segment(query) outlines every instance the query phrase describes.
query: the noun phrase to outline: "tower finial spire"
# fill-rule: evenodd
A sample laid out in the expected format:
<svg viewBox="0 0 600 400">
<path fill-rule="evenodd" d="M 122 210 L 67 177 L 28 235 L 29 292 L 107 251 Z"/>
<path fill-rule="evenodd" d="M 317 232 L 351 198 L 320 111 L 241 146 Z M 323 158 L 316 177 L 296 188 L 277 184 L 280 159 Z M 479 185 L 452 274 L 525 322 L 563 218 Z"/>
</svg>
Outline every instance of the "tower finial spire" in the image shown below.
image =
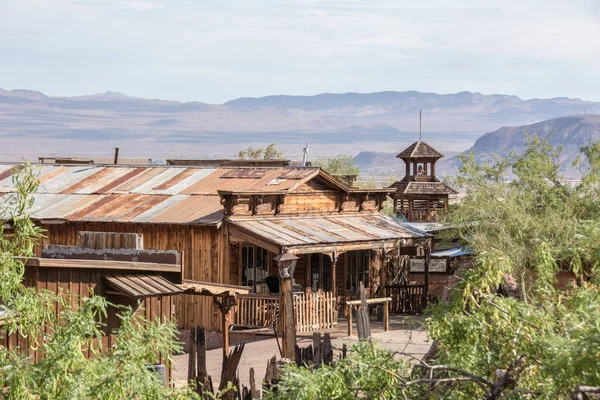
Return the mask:
<svg viewBox="0 0 600 400">
<path fill-rule="evenodd" d="M 420 109 L 419 114 L 419 141 L 423 140 L 422 139 L 422 113 Z"/>
</svg>

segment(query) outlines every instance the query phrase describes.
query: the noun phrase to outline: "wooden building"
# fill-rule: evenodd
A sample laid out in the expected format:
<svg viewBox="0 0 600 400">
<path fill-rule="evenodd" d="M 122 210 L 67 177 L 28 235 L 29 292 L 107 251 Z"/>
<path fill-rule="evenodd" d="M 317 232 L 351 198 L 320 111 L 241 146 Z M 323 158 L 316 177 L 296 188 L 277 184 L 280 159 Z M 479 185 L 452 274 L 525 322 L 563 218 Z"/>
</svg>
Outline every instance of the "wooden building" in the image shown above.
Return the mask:
<svg viewBox="0 0 600 400">
<path fill-rule="evenodd" d="M 339 298 L 351 297 L 362 280 L 373 296 L 380 291 L 386 280 L 383 266 L 388 252 L 407 247 L 422 246 L 432 238 L 429 234 L 380 214 L 383 202 L 394 189 L 360 190 L 352 188 L 318 168 L 270 167 L 222 167 L 206 168 L 190 166 L 41 165 L 39 177 L 40 184 L 30 216 L 47 230 L 44 245 L 76 246 L 81 231 L 133 233 L 142 234 L 146 250 L 182 251 L 182 282 L 187 292 L 174 298 L 175 319 L 183 330 L 203 324 L 208 330 L 220 330 L 224 322 L 212 298 L 192 295 L 195 286 L 200 293 L 207 282 L 216 284 L 225 291 L 235 292 L 241 284 L 256 293 L 268 293 L 268 278 L 278 275 L 273 258 L 285 247 L 300 257 L 294 278 L 297 286 L 330 291 Z M 0 164 L 0 195 L 9 197 L 14 189 L 11 180 L 15 164 Z"/>
<path fill-rule="evenodd" d="M 436 162 L 444 156 L 424 141 L 417 141 L 396 156 L 405 162 L 405 175 L 402 180 L 396 182 L 389 187 L 395 189 L 394 198 L 394 206 L 397 213 L 402 215 L 410 222 L 436 222 L 439 211 L 447 208 L 449 195 L 459 193 L 454 189 L 436 178 L 435 168 Z"/>
<path fill-rule="evenodd" d="M 29 259 L 25 267 L 25 285 L 39 290 L 47 290 L 63 297 L 73 306 L 80 305 L 84 298 L 94 295 L 104 296 L 112 304 L 130 306 L 136 309 L 139 301 L 142 307 L 140 310 L 148 321 L 159 320 L 163 322 L 172 322 L 174 311 L 173 306 L 175 297 L 185 291 L 180 284 L 182 280 L 182 262 L 181 251 L 166 251 L 144 250 L 141 235 L 129 234 L 79 232 L 77 246 L 64 246 L 48 245 L 40 249 L 40 257 Z M 119 326 L 118 309 L 109 305 L 104 321 L 101 351 L 108 351 L 114 343 L 114 332 Z M 18 347 L 28 349 L 28 339 L 18 334 L 8 335 L 6 330 L 2 328 L 0 318 L 0 345 L 9 349 Z M 43 356 L 42 348 L 30 352 L 36 362 Z M 56 302 L 55 313 L 61 313 L 61 303 Z M 90 358 L 93 352 L 89 347 L 84 355 Z M 167 370 L 167 379 L 171 371 Z"/>
</svg>

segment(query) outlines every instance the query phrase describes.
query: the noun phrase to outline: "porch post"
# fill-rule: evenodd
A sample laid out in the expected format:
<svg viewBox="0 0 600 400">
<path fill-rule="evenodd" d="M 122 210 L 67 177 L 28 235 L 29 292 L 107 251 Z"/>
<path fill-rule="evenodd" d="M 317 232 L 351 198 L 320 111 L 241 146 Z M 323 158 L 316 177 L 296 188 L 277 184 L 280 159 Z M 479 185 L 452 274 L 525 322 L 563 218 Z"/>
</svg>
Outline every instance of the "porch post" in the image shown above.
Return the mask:
<svg viewBox="0 0 600 400">
<path fill-rule="evenodd" d="M 385 262 L 386 249 L 384 246 L 381 251 L 381 255 L 380 280 L 380 286 L 381 290 L 380 293 L 380 297 L 387 297 L 386 288 L 385 289 L 386 283 Z"/>
<path fill-rule="evenodd" d="M 230 343 L 229 337 L 230 319 L 230 311 L 232 307 L 236 305 L 236 298 L 230 295 L 225 295 L 221 301 L 217 300 L 217 296 L 213 296 L 213 301 L 219 308 L 221 312 L 222 321 L 222 325 L 223 347 L 223 360 L 224 364 L 228 356 L 229 347 Z"/>
<path fill-rule="evenodd" d="M 295 359 L 296 334 L 295 317 L 292 280 L 296 266 L 299 257 L 289 253 L 287 248 L 283 247 L 280 254 L 274 258 L 278 265 L 278 269 L 280 280 L 280 310 L 282 314 L 283 329 L 282 334 L 282 356 L 291 360 Z"/>
<path fill-rule="evenodd" d="M 431 250 L 431 243 L 432 239 L 428 238 L 424 244 L 424 277 L 423 300 L 423 308 L 427 307 L 428 294 L 429 278 L 429 269 Z"/>
<path fill-rule="evenodd" d="M 283 324 L 283 339 L 282 337 L 283 344 L 282 349 L 284 358 L 294 359 L 295 355 L 296 335 L 294 308 L 292 286 L 292 279 L 291 278 L 281 278 L 281 295 L 280 300 Z"/>
<path fill-rule="evenodd" d="M 333 296 L 335 298 L 337 298 L 337 263 L 338 257 L 337 252 L 335 249 L 331 254 L 331 275 L 332 277 L 331 281 Z"/>
</svg>

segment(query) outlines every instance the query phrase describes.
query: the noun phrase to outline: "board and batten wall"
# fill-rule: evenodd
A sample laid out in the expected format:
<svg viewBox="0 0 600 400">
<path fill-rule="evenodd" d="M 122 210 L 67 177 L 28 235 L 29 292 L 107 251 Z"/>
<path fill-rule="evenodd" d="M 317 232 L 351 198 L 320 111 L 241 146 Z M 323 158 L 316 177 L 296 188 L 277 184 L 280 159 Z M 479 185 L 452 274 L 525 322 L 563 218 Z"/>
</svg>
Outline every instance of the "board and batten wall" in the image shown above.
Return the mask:
<svg viewBox="0 0 600 400">
<path fill-rule="evenodd" d="M 78 246 L 79 231 L 131 233 L 143 234 L 144 249 L 153 250 L 176 250 L 183 251 L 183 279 L 206 282 L 238 284 L 230 281 L 229 262 L 225 262 L 223 255 L 229 252 L 228 242 L 225 238 L 226 233 L 222 227 L 210 226 L 196 226 L 120 223 L 76 222 L 72 223 L 43 225 L 46 237 L 42 243 L 59 245 Z M 214 306 L 212 297 L 193 295 L 179 295 L 174 297 L 175 309 L 175 318 L 180 329 L 188 329 L 201 325 L 210 331 L 221 331 L 221 320 L 219 310 Z"/>
<path fill-rule="evenodd" d="M 27 265 L 25 275 L 25 286 L 36 288 L 36 291 L 47 290 L 55 294 L 63 296 L 70 294 L 68 299 L 72 307 L 81 306 L 83 298 L 90 297 L 92 292 L 106 297 L 108 301 L 118 305 L 130 306 L 135 309 L 138 301 L 121 297 L 117 297 L 105 294 L 105 283 L 104 276 L 112 276 L 127 275 L 131 271 L 121 270 L 103 270 L 90 268 L 34 267 Z M 156 297 L 144 298 L 141 302 L 144 317 L 149 321 L 159 320 L 163 322 L 169 322 L 173 317 L 173 304 L 176 296 L 164 296 L 160 298 Z M 121 324 L 117 314 L 121 311 L 110 305 L 107 310 L 107 315 L 103 320 L 104 325 L 103 330 L 105 334 L 102 338 L 102 351 L 110 350 L 116 342 L 117 338 L 112 334 Z M 0 345 L 10 350 L 19 347 L 23 349 L 29 348 L 29 338 L 25 338 L 17 333 L 9 335 L 5 327 L 0 327 Z M 35 362 L 39 362 L 43 357 L 42 346 L 36 351 L 28 350 Z M 62 305 L 57 302 L 54 306 L 56 314 L 61 312 Z M 93 353 L 89 348 L 84 351 L 84 357 L 93 357 Z M 167 379 L 171 378 L 171 369 L 167 367 Z M 94 347 L 99 344 L 97 339 L 93 339 Z M 41 342 L 43 338 L 39 337 L 37 341 Z M 138 309 L 139 313 L 142 309 Z"/>
</svg>

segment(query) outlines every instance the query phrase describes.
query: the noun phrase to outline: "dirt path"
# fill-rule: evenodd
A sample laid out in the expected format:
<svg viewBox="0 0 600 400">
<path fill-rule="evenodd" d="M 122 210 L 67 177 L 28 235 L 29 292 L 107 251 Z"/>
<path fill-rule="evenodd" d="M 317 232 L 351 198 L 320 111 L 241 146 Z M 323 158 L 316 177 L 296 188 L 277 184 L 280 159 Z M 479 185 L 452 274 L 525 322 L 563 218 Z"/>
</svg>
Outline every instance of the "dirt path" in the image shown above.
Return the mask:
<svg viewBox="0 0 600 400">
<path fill-rule="evenodd" d="M 372 329 L 374 341 L 381 346 L 392 351 L 403 352 L 419 357 L 426 353 L 430 346 L 426 334 L 418 325 L 422 321 L 421 317 L 394 316 L 390 318 L 390 331 L 384 332 L 380 322 L 372 321 Z M 249 385 L 249 369 L 254 367 L 257 384 L 261 382 L 265 374 L 268 360 L 274 356 L 280 358 L 276 340 L 272 337 L 262 340 L 246 343 L 244 351 L 239 366 L 239 377 L 242 384 Z M 344 343 L 350 348 L 357 341 L 357 337 L 347 337 L 346 323 L 341 321 L 337 328 L 329 331 L 335 351 L 334 356 L 338 356 Z M 222 349 L 207 350 L 207 367 L 209 375 L 213 377 L 213 386 L 218 387 L 220 377 L 222 361 Z M 173 376 L 177 386 L 185 385 L 187 377 L 188 354 L 174 356 L 175 369 Z M 303 335 L 298 338 L 299 347 L 305 347 L 312 343 L 312 338 L 308 335 Z"/>
</svg>

